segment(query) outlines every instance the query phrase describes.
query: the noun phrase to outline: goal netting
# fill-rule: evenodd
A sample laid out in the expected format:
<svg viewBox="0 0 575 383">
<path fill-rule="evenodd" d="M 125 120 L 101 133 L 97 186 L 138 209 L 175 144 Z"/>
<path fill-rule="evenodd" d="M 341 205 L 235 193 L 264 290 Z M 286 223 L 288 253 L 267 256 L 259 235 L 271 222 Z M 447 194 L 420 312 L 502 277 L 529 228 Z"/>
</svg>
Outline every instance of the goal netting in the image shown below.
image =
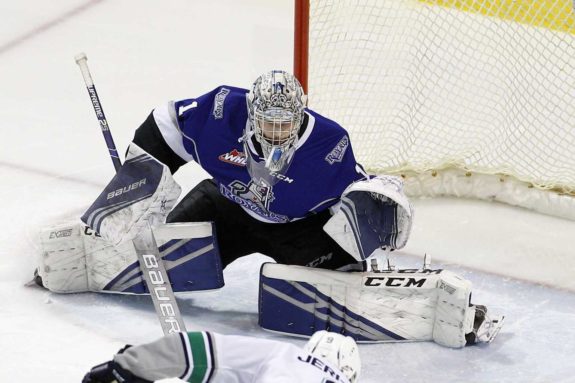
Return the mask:
<svg viewBox="0 0 575 383">
<path fill-rule="evenodd" d="M 573 204 L 575 187 L 575 23 L 572 0 L 311 0 L 309 6 L 309 61 L 307 72 L 310 107 L 344 126 L 350 133 L 354 150 L 359 162 L 373 172 L 403 174 L 416 193 L 468 195 L 472 194 L 574 218 L 574 213 L 562 213 Z M 551 191 L 528 202 L 526 194 L 541 193 L 541 189 Z M 545 206 L 559 202 L 556 207 Z"/>
</svg>

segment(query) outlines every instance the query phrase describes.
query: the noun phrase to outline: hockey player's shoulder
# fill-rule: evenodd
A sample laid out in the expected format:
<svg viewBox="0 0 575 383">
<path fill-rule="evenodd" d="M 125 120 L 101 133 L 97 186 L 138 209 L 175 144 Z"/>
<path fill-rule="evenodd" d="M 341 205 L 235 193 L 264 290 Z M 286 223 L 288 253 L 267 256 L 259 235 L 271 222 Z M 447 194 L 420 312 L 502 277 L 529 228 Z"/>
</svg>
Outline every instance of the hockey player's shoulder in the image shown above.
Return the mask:
<svg viewBox="0 0 575 383">
<path fill-rule="evenodd" d="M 308 128 L 312 128 L 314 133 L 321 134 L 324 140 L 328 139 L 338 139 L 345 135 L 345 136 L 349 133 L 340 125 L 335 121 L 328 118 L 310 109 L 306 109 L 306 113 L 308 116 Z"/>
<path fill-rule="evenodd" d="M 348 133 L 345 129 L 336 122 L 311 110 L 306 110 L 308 120 L 305 134 L 308 134 L 309 140 L 311 144 L 310 146 L 321 148 L 328 151 L 334 151 L 333 155 L 337 157 L 334 161 L 339 162 L 342 160 L 338 157 L 344 154 L 350 143 Z M 330 163 L 334 162 L 328 161 Z"/>
<path fill-rule="evenodd" d="M 185 115 L 190 115 L 191 111 L 201 114 L 211 114 L 213 119 L 218 120 L 224 118 L 224 113 L 226 109 L 241 110 L 246 108 L 245 100 L 245 96 L 248 91 L 245 89 L 225 85 L 221 85 L 202 95 L 196 98 L 190 98 L 174 102 L 178 117 L 185 117 Z"/>
<path fill-rule="evenodd" d="M 249 92 L 247 89 L 231 86 L 226 85 L 222 85 L 217 87 L 210 92 L 213 96 L 214 101 L 219 100 L 225 100 L 228 98 L 232 99 L 237 97 L 245 101 L 246 94 Z"/>
<path fill-rule="evenodd" d="M 249 90 L 241 88 L 226 85 L 222 85 L 209 92 L 206 96 L 206 103 L 210 105 L 210 118 L 214 120 L 228 120 L 231 115 L 235 115 L 238 113 L 243 114 L 247 114 L 246 107 L 246 95 Z"/>
</svg>

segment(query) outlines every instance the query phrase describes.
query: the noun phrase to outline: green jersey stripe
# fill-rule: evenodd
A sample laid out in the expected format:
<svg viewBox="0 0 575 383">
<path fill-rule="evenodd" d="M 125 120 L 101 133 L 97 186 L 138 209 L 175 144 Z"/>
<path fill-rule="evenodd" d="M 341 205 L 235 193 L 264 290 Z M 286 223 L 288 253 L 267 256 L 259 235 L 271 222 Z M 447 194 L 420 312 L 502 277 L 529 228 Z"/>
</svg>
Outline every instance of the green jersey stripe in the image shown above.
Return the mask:
<svg viewBox="0 0 575 383">
<path fill-rule="evenodd" d="M 187 382 L 194 383 L 204 383 L 207 376 L 211 369 L 208 362 L 208 352 L 206 343 L 202 332 L 189 332 L 187 333 L 191 351 L 192 372 Z"/>
</svg>

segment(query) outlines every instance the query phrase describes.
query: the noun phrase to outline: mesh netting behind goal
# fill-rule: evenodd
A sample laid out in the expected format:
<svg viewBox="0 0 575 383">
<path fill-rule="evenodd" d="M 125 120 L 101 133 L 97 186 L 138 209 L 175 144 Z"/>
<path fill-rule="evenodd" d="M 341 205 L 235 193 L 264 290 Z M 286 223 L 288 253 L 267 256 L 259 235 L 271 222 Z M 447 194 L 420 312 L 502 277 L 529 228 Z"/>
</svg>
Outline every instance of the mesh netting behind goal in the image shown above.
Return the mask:
<svg viewBox="0 0 575 383">
<path fill-rule="evenodd" d="M 338 122 L 349 131 L 358 161 L 374 172 L 419 172 L 456 167 L 466 172 L 488 174 L 505 174 L 542 188 L 575 192 L 575 26 L 571 1 L 521 0 L 478 1 L 468 0 L 396 0 L 312 1 L 310 5 L 308 91 L 311 108 Z"/>
</svg>

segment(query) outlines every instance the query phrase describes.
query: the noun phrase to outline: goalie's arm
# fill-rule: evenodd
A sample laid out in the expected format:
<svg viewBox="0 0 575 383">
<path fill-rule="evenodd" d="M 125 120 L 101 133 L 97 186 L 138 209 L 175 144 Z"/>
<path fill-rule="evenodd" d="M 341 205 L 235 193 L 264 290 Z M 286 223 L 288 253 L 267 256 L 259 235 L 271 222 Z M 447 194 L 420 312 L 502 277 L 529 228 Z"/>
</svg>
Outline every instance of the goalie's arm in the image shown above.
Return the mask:
<svg viewBox="0 0 575 383">
<path fill-rule="evenodd" d="M 155 109 L 136 131 L 134 139 L 127 152 L 125 163 L 97 199 L 82 217 L 82 221 L 96 231 L 105 239 L 114 244 L 133 239 L 147 222 L 153 226 L 165 222 L 165 217 L 176 203 L 181 190 L 171 175 L 186 163 L 197 159 L 189 153 L 184 145 L 184 139 L 191 141 L 195 145 L 194 141 L 184 136 L 181 131 L 176 112 L 176 105 L 183 106 L 196 103 L 193 99 L 175 102 L 171 101 Z"/>
<path fill-rule="evenodd" d="M 182 165 L 186 164 L 186 161 L 184 160 L 175 153 L 166 142 L 160 131 L 159 127 L 154 118 L 153 111 L 140 126 L 136 131 L 132 142 L 137 145 L 159 161 L 168 166 L 168 167 L 173 175 Z"/>
<path fill-rule="evenodd" d="M 194 127 L 201 127 L 205 118 L 204 108 L 195 108 L 198 104 L 197 99 L 186 99 L 178 101 L 170 101 L 156 108 L 152 112 L 136 131 L 134 136 L 133 143 L 167 166 L 173 175 L 182 165 L 193 160 L 201 165 L 197 152 L 196 141 L 191 137 L 183 133 L 183 119 L 187 118 Z M 200 102 L 205 105 L 209 99 L 204 97 Z M 177 108 L 182 111 L 178 116 Z"/>
</svg>

